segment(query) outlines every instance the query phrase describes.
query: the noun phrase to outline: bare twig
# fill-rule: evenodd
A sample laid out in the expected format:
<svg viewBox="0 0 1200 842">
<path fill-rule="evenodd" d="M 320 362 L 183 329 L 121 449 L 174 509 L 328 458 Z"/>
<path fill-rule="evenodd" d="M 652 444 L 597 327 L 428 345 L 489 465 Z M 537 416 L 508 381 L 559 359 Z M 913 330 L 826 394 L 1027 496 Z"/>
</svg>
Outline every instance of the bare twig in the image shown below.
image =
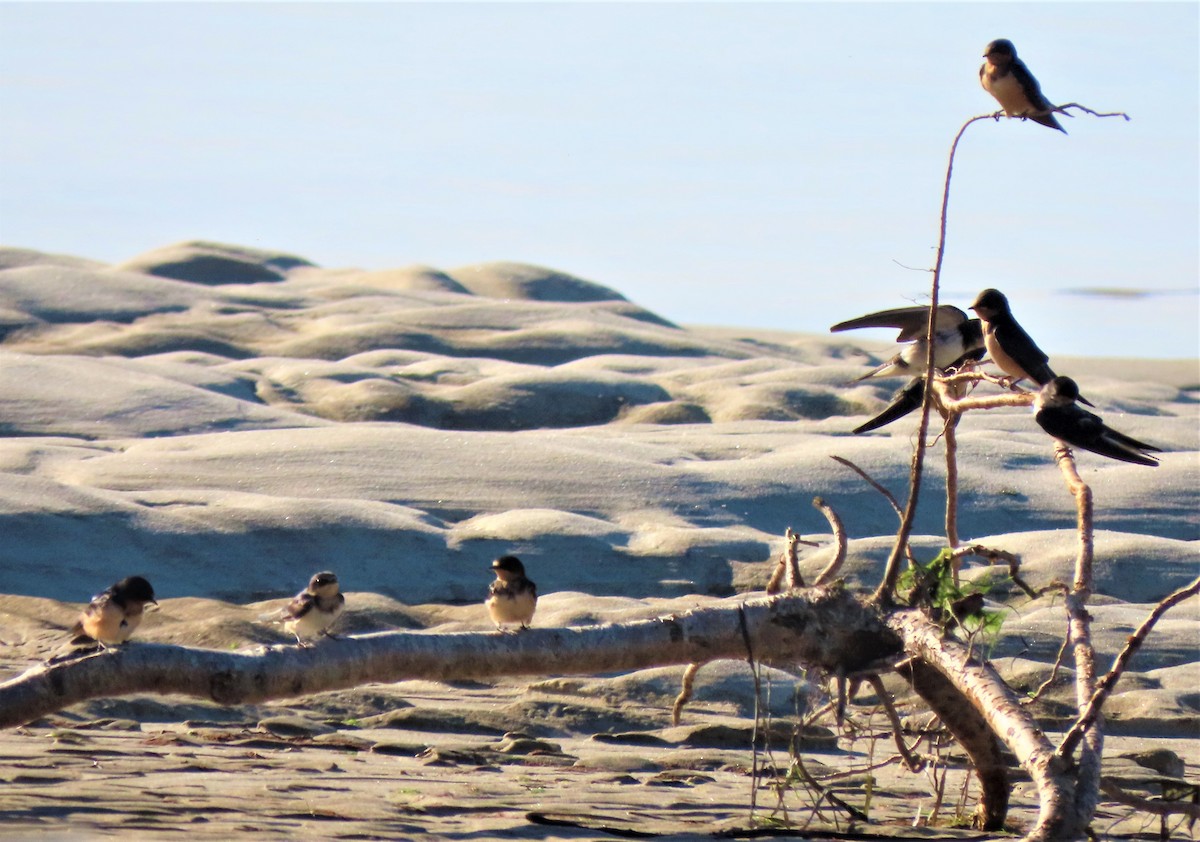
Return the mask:
<svg viewBox="0 0 1200 842">
<path fill-rule="evenodd" d="M 923 471 L 924 447 L 929 424 L 933 380 L 935 376 L 935 333 L 941 274 L 945 251 L 950 190 L 955 156 L 959 144 L 967 128 L 977 121 L 988 119 L 987 115 L 970 118 L 960 129 L 951 146 L 944 185 L 940 218 L 939 237 L 934 268 L 932 274 L 929 313 L 925 333 L 927 348 L 922 404 L 915 448 L 910 469 L 910 489 L 899 529 L 881 581 L 872 598 L 881 605 L 892 605 L 896 585 L 900 572 L 900 563 L 913 528 Z"/>
<path fill-rule="evenodd" d="M 1067 109 L 1076 108 L 1090 115 L 1101 118 L 1114 117 L 1120 117 L 1129 122 L 1131 119 L 1125 112 L 1098 112 L 1082 105 L 1077 103 L 1068 103 L 1068 104 L 1057 106 L 1054 111 L 1060 113 L 1068 114 Z"/>
<path fill-rule="evenodd" d="M 1037 687 L 1033 694 L 1027 698 L 1022 700 L 1022 704 L 1027 705 L 1034 703 L 1052 686 L 1065 660 L 1066 655 L 1070 648 L 1071 643 L 1070 630 L 1068 626 L 1068 630 L 1064 637 L 1063 642 L 1059 649 L 1049 677 Z"/>
<path fill-rule="evenodd" d="M 921 771 L 926 765 L 925 761 L 914 756 L 905 743 L 903 736 L 903 727 L 890 696 L 879 675 L 872 674 L 867 676 L 867 680 L 871 684 L 892 727 L 893 736 L 899 753 L 909 771 L 916 773 Z"/>
<path fill-rule="evenodd" d="M 1031 406 L 1034 398 L 1034 393 L 1022 391 L 1020 392 L 1000 395 L 974 396 L 956 400 L 948 396 L 944 397 L 944 407 L 947 412 L 958 414 L 973 410 Z"/>
<path fill-rule="evenodd" d="M 673 704 L 672 711 L 672 726 L 678 726 L 680 721 L 683 708 L 692 697 L 695 678 L 703 664 L 699 662 L 694 662 L 687 665 L 683 674 L 681 684 L 681 689 Z"/>
<path fill-rule="evenodd" d="M 967 384 L 973 385 L 982 382 L 988 382 L 1007 389 L 1012 378 L 990 374 L 976 367 L 968 370 L 964 370 L 939 377 L 936 382 L 949 386 L 957 386 Z"/>
<path fill-rule="evenodd" d="M 1051 585 L 1038 590 L 1031 588 L 1023 579 L 1020 574 L 1020 556 L 1007 551 L 992 549 L 978 544 L 966 546 L 960 547 L 952 551 L 951 558 L 955 565 L 956 570 L 961 567 L 961 558 L 967 555 L 975 555 L 986 559 L 994 563 L 1001 561 L 1008 565 L 1010 578 L 1022 591 L 1032 599 L 1036 599 L 1045 593 L 1062 588 L 1062 585 Z"/>
<path fill-rule="evenodd" d="M 846 802 L 820 784 L 807 770 L 797 756 L 793 761 L 793 767 L 804 784 L 818 794 L 819 797 L 827 801 L 835 807 L 847 813 L 851 818 L 865 822 L 869 822 L 869 817 L 859 810 Z"/>
<path fill-rule="evenodd" d="M 802 544 L 807 546 L 818 547 L 818 543 L 804 540 L 789 527 L 785 532 L 785 547 L 780 556 L 779 561 L 766 587 L 766 594 L 773 594 L 781 592 L 785 578 L 788 588 L 793 589 L 805 587 L 799 568 L 798 557 L 798 547 Z"/>
<path fill-rule="evenodd" d="M 1100 784 L 1101 791 L 1113 801 L 1136 808 L 1140 812 L 1163 816 L 1181 814 L 1189 817 L 1193 820 L 1200 819 L 1200 804 L 1189 802 L 1164 800 L 1138 797 L 1126 791 L 1109 778 L 1102 778 Z"/>
<path fill-rule="evenodd" d="M 842 521 L 830 506 L 820 497 L 815 497 L 812 505 L 825 516 L 832 530 L 837 546 L 835 556 L 826 567 L 818 576 L 814 584 L 818 586 L 829 584 L 837 574 L 845 561 L 847 550 L 847 537 Z"/>
<path fill-rule="evenodd" d="M 903 517 L 903 512 L 898 502 L 893 494 L 885 487 L 868 475 L 865 471 L 850 460 L 837 455 L 832 455 L 830 458 L 849 468 L 855 472 L 884 497 L 892 507 L 898 517 Z"/>
<path fill-rule="evenodd" d="M 957 458 L 957 441 L 956 430 L 961 414 L 946 414 L 944 427 L 946 470 L 946 493 L 945 528 L 948 545 L 952 550 L 959 545 L 957 514 L 958 481 Z M 954 565 L 953 570 L 954 584 L 958 584 L 959 565 Z"/>
<path fill-rule="evenodd" d="M 1130 661 L 1158 621 L 1166 612 L 1179 603 L 1200 593 L 1200 576 L 1186 586 L 1177 590 L 1160 602 L 1129 639 L 1126 645 L 1119 654 L 1109 672 L 1104 676 L 1080 717 L 1064 737 L 1056 753 L 1062 758 L 1069 758 L 1085 730 L 1092 725 L 1106 700 L 1111 694 Z"/>
</svg>

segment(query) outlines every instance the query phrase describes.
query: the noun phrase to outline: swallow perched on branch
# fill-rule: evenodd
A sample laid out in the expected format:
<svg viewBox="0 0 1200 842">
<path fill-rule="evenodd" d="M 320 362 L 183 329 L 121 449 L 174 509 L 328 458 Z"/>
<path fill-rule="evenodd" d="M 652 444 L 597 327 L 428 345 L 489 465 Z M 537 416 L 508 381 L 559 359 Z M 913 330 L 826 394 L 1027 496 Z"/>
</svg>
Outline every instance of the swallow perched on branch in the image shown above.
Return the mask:
<svg viewBox="0 0 1200 842">
<path fill-rule="evenodd" d="M 51 663 L 70 659 L 95 650 L 122 644 L 127 641 L 142 620 L 146 605 L 157 604 L 152 586 L 143 576 L 132 576 L 121 580 L 95 596 L 83 610 L 70 632 L 72 638 L 66 648 L 49 659 Z"/>
<path fill-rule="evenodd" d="M 857 435 L 886 425 L 906 415 L 921 405 L 923 377 L 926 368 L 927 352 L 926 332 L 929 313 L 929 306 L 915 306 L 877 312 L 839 323 L 831 328 L 831 332 L 877 327 L 898 328 L 900 332 L 896 341 L 910 344 L 873 371 L 856 379 L 856 383 L 872 377 L 883 377 L 907 374 L 915 375 L 906 386 L 894 395 L 891 404 L 880 414 L 852 431 Z M 958 368 L 970 361 L 979 361 L 985 354 L 982 324 L 979 319 L 970 318 L 959 308 L 949 305 L 940 305 L 937 311 L 934 339 L 934 365 L 940 371 Z"/>
<path fill-rule="evenodd" d="M 341 592 L 337 576 L 331 571 L 322 571 L 312 576 L 306 588 L 298 593 L 289 603 L 269 618 L 282 623 L 285 630 L 294 635 L 299 646 L 308 646 L 310 641 L 323 635 L 332 637 L 330 629 L 344 611 L 345 597 Z"/>
<path fill-rule="evenodd" d="M 971 307 L 984 323 L 984 344 L 990 357 L 1015 382 L 1024 379 L 1030 380 L 1042 387 L 1057 375 L 1048 364 L 1048 357 L 1024 330 L 1012 314 L 1007 297 L 998 290 L 988 288 L 980 292 Z M 1080 402 L 1093 406 L 1086 398 L 1079 397 Z"/>
<path fill-rule="evenodd" d="M 493 561 L 491 566 L 497 578 L 491 583 L 485 604 L 492 620 L 501 631 L 505 624 L 518 624 L 520 629 L 528 628 L 536 609 L 537 595 L 535 583 L 526 577 L 524 565 L 515 555 L 505 555 Z"/>
<path fill-rule="evenodd" d="M 1041 92 L 1040 85 L 1024 63 L 1017 56 L 1014 45 L 1008 39 L 997 39 L 988 44 L 984 54 L 985 61 L 978 72 L 982 88 L 994 97 L 1009 117 L 1025 117 L 1043 125 L 1066 133 L 1052 112 L 1055 107 Z"/>
<path fill-rule="evenodd" d="M 1117 460 L 1153 467 L 1160 463 L 1145 451 L 1161 452 L 1160 448 L 1149 445 L 1114 430 L 1107 426 L 1100 417 L 1076 405 L 1079 396 L 1077 383 L 1069 377 L 1058 376 L 1053 378 L 1041 388 L 1034 400 L 1035 420 L 1049 435 L 1068 445 L 1090 451 Z"/>
<path fill-rule="evenodd" d="M 875 377 L 924 375 L 927 356 L 926 332 L 929 314 L 929 306 L 914 306 L 876 312 L 836 324 L 830 328 L 831 333 L 864 328 L 895 328 L 901 330 L 896 339 L 897 343 L 908 343 L 903 349 L 874 370 L 856 379 L 856 382 Z M 934 367 L 940 369 L 952 367 L 972 352 L 984 348 L 983 328 L 979 319 L 971 319 L 959 308 L 949 305 L 942 305 L 937 308 L 934 336 Z"/>
</svg>

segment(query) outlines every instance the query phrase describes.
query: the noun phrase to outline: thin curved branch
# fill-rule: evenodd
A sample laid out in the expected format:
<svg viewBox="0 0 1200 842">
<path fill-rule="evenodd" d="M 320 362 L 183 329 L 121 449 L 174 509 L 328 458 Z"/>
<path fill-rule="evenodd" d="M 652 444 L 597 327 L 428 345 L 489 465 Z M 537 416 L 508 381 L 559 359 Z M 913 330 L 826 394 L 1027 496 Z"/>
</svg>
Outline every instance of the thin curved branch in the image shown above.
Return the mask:
<svg viewBox="0 0 1200 842">
<path fill-rule="evenodd" d="M 939 237 L 934 268 L 932 274 L 929 313 L 925 333 L 927 349 L 922 403 L 915 447 L 910 470 L 910 489 L 899 529 L 885 568 L 884 576 L 872 598 L 881 605 L 892 605 L 896 585 L 900 572 L 900 564 L 915 522 L 916 510 L 923 471 L 925 444 L 932 401 L 932 383 L 935 376 L 935 345 L 934 341 L 941 276 L 946 244 L 949 198 L 955 155 L 961 140 L 970 124 L 989 118 L 985 115 L 971 118 L 960 128 L 951 146 L 944 185 L 940 218 Z"/>
<path fill-rule="evenodd" d="M 1200 819 L 1200 804 L 1189 802 L 1143 798 L 1129 793 L 1109 778 L 1102 778 L 1100 784 L 1100 790 L 1114 802 L 1133 807 L 1140 812 L 1161 816 L 1182 815 L 1189 817 L 1193 821 Z"/>
<path fill-rule="evenodd" d="M 914 756 L 904 741 L 903 733 L 904 729 L 898 714 L 887 690 L 882 680 L 878 674 L 870 674 L 866 678 L 873 688 L 890 723 L 893 737 L 899 754 L 909 771 L 916 773 L 922 771 L 926 765 L 925 760 Z"/>
<path fill-rule="evenodd" d="M 851 469 L 887 500 L 899 518 L 903 518 L 903 511 L 895 496 L 885 487 L 873 478 L 863 469 L 850 460 L 838 455 L 831 455 L 831 459 Z"/>
<path fill-rule="evenodd" d="M 1070 103 L 1057 106 L 1054 110 L 1060 113 L 1068 113 L 1067 110 L 1073 108 L 1078 109 L 1088 114 L 1099 118 L 1120 117 L 1127 121 L 1131 121 L 1131 117 L 1124 112 L 1099 112 L 1077 103 Z"/>
<path fill-rule="evenodd" d="M 703 664 L 698 662 L 694 662 L 687 665 L 681 680 L 681 689 L 673 703 L 671 720 L 674 727 L 679 725 L 683 708 L 692 699 L 695 678 Z"/>
<path fill-rule="evenodd" d="M 815 580 L 815 586 L 821 586 L 831 584 L 844 563 L 847 553 L 847 537 L 844 526 L 840 518 L 832 508 L 820 497 L 815 497 L 812 505 L 826 517 L 835 538 L 837 548 L 834 557 Z"/>
<path fill-rule="evenodd" d="M 1008 565 L 1010 579 L 1028 596 L 1034 600 L 1045 593 L 1061 589 L 1061 586 L 1052 585 L 1036 590 L 1029 586 L 1020 575 L 1020 557 L 1012 552 L 992 549 L 979 544 L 966 546 L 961 546 L 953 550 L 951 556 L 952 560 L 959 561 L 967 555 L 975 555 L 986 559 L 994 563 L 1001 560 Z"/>
</svg>

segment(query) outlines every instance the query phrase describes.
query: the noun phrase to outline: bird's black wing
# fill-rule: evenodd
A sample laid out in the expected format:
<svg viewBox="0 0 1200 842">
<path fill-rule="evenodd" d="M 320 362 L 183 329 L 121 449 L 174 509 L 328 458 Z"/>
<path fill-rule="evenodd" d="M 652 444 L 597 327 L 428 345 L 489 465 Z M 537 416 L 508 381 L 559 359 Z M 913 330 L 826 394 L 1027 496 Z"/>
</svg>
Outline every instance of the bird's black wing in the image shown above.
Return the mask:
<svg viewBox="0 0 1200 842">
<path fill-rule="evenodd" d="M 1158 466 L 1158 461 L 1140 451 L 1145 448 L 1134 440 L 1107 427 L 1099 417 L 1076 406 L 1043 409 L 1034 416 L 1037 423 L 1051 436 L 1070 445 L 1121 461 L 1150 466 Z"/>
<path fill-rule="evenodd" d="M 1049 102 L 1040 89 L 1040 85 L 1021 59 L 1013 59 L 1011 66 L 1011 72 L 1021 87 L 1031 105 L 1038 111 L 1050 112 L 1055 106 Z M 1036 114 L 1025 115 L 1039 123 L 1066 133 L 1052 113 Z"/>
<path fill-rule="evenodd" d="M 830 328 L 831 332 L 839 332 L 853 329 L 891 327 L 901 330 L 896 342 L 907 342 L 916 340 L 925 335 L 928 319 L 929 307 L 919 306 L 892 309 L 869 314 L 839 323 Z M 960 309 L 951 305 L 939 305 L 937 315 L 935 329 L 940 331 L 956 327 L 967 320 L 966 314 Z"/>
</svg>

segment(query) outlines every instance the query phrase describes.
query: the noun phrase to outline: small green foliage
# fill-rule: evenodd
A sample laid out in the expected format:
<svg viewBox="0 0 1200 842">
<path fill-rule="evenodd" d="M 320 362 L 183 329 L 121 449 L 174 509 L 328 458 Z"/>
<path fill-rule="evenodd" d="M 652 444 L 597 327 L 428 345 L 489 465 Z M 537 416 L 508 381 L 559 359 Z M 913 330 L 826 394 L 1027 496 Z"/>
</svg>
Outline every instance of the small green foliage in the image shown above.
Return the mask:
<svg viewBox="0 0 1200 842">
<path fill-rule="evenodd" d="M 935 558 L 923 565 L 918 562 L 903 572 L 899 578 L 898 591 L 910 606 L 928 608 L 934 617 L 947 625 L 957 623 L 970 633 L 982 632 L 985 636 L 992 637 L 999 634 L 1004 618 L 1002 612 L 988 611 L 983 608 L 983 598 L 992 588 L 990 577 L 982 576 L 974 581 L 955 582 L 953 555 L 951 548 L 943 548 Z"/>
</svg>

